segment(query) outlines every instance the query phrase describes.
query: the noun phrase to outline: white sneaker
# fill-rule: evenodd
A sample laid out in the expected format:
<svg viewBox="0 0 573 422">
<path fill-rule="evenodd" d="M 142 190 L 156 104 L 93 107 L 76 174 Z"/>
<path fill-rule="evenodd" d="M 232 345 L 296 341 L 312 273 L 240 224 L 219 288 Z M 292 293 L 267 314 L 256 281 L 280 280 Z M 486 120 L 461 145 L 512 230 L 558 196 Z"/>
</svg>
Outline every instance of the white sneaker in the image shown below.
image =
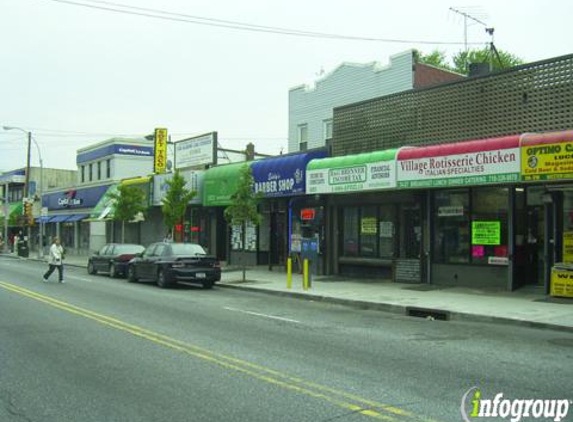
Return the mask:
<svg viewBox="0 0 573 422">
<path fill-rule="evenodd" d="M 60 279 L 60 283 L 65 283 L 65 280 L 62 279 L 61 281 Z"/>
<path fill-rule="evenodd" d="M 46 283 L 48 282 L 48 279 L 44 277 L 42 277 L 42 281 Z"/>
</svg>

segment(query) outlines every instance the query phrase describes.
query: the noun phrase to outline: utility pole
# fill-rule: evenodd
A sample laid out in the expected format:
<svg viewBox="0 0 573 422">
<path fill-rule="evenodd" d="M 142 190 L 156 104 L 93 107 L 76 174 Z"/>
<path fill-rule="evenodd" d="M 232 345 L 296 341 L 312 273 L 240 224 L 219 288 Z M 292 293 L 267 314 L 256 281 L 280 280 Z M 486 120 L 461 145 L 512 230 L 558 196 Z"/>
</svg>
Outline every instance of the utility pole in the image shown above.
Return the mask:
<svg viewBox="0 0 573 422">
<path fill-rule="evenodd" d="M 27 157 L 26 172 L 25 177 L 24 196 L 25 198 L 29 198 L 29 185 L 30 173 L 31 151 L 31 146 L 32 134 L 28 130 L 27 135 L 28 136 L 27 143 Z"/>
</svg>

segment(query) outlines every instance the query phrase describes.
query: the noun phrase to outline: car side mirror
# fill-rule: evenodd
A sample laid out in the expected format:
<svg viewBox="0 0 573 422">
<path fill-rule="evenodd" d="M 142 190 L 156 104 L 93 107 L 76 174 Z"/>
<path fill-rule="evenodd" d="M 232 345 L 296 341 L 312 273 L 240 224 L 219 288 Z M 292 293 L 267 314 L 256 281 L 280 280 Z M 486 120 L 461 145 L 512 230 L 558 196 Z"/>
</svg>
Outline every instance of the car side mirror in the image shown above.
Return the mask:
<svg viewBox="0 0 573 422">
<path fill-rule="evenodd" d="M 99 255 L 99 251 L 95 251 L 94 254 L 95 255 Z"/>
</svg>

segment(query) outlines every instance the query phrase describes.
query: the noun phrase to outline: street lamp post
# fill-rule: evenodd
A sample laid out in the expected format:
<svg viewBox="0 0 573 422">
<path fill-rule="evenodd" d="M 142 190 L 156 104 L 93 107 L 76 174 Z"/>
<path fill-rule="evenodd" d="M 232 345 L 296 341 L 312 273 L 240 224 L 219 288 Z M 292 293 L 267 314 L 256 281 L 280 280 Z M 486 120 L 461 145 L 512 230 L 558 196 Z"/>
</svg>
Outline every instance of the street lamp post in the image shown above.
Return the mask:
<svg viewBox="0 0 573 422">
<path fill-rule="evenodd" d="M 3 126 L 3 130 L 18 130 L 27 134 L 27 159 L 24 192 L 24 197 L 29 199 L 30 174 L 31 148 L 31 142 L 33 141 L 36 147 L 38 154 L 40 166 L 40 184 L 38 191 L 39 191 L 40 205 L 41 205 L 43 190 L 43 162 L 40 149 L 38 143 L 33 137 L 31 132 L 18 127 L 8 126 Z M 38 256 L 43 257 L 43 233 L 44 229 L 42 220 L 40 220 L 39 240 L 38 249 Z M 28 224 L 28 241 L 31 245 L 31 230 Z M 7 222 L 6 222 L 5 232 L 7 233 Z M 6 189 L 6 200 L 7 198 L 7 188 Z"/>
</svg>

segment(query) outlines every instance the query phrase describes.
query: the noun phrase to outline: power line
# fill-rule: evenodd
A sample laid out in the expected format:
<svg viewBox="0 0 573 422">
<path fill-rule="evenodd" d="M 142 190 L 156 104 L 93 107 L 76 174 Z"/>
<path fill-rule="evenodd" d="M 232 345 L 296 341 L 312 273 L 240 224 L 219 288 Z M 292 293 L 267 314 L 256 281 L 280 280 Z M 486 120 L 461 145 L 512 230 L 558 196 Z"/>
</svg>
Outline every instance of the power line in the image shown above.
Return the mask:
<svg viewBox="0 0 573 422">
<path fill-rule="evenodd" d="M 146 8 L 133 6 L 100 0 L 83 0 L 83 2 L 68 0 L 46 0 L 49 1 L 117 13 L 192 24 L 246 31 L 268 33 L 303 37 L 342 40 L 378 42 L 408 44 L 451 45 L 461 45 L 461 42 L 416 40 L 396 39 L 346 35 L 311 31 L 307 31 L 289 28 L 259 25 L 241 22 L 211 18 L 172 12 L 166 10 Z M 471 43 L 474 44 L 484 44 L 482 43 Z"/>
</svg>

